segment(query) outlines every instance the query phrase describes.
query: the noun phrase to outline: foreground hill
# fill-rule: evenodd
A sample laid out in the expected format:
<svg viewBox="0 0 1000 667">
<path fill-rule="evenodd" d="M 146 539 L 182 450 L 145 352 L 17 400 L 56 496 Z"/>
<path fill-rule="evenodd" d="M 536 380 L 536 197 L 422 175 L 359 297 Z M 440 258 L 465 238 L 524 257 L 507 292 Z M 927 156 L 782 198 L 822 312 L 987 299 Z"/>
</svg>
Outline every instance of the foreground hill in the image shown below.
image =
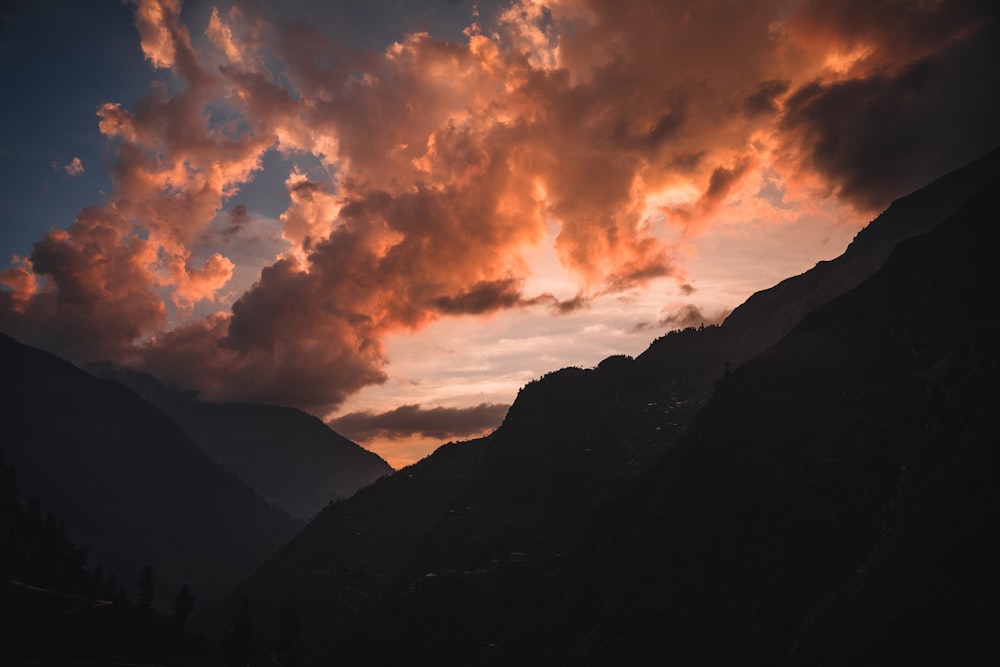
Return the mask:
<svg viewBox="0 0 1000 667">
<path fill-rule="evenodd" d="M 972 229 L 949 234 L 984 234 L 983 221 L 997 218 L 981 201 L 962 209 L 979 190 L 995 188 L 1000 156 L 996 153 L 895 204 L 857 238 L 848 254 L 748 300 L 723 326 L 668 334 L 635 360 L 614 356 L 592 370 L 563 369 L 525 387 L 497 432 L 481 440 L 444 446 L 432 456 L 322 512 L 304 532 L 236 591 L 219 615 L 231 618 L 241 598 L 251 599 L 264 636 L 274 636 L 279 609 L 296 608 L 302 619 L 302 657 L 307 664 L 339 659 L 355 664 L 393 664 L 415 660 L 452 664 L 531 662 L 620 664 L 617 654 L 659 662 L 657 648 L 664 623 L 677 623 L 678 648 L 663 654 L 699 663 L 696 651 L 741 663 L 787 651 L 803 614 L 843 586 L 873 552 L 866 550 L 887 515 L 879 514 L 899 485 L 900 460 L 883 453 L 885 437 L 906 441 L 905 421 L 884 411 L 917 398 L 900 390 L 917 377 L 895 347 L 906 341 L 887 334 L 902 326 L 917 345 L 921 336 L 919 267 L 929 256 L 892 270 L 875 293 L 863 291 L 859 306 L 807 317 L 808 313 L 874 275 L 897 241 L 920 234 L 962 210 Z M 811 327 L 834 320 L 812 343 L 757 379 L 753 363 L 722 383 L 731 413 L 705 411 L 676 447 L 671 447 L 726 369 L 774 345 L 804 316 Z M 948 273 L 962 268 L 959 254 L 942 256 L 935 298 L 947 301 L 953 318 L 981 286 L 974 275 Z M 885 310 L 886 319 L 870 325 L 884 337 L 865 337 L 864 312 Z M 773 540 L 755 555 L 756 530 Z M 970 368 L 966 358 L 953 380 L 958 387 Z M 828 552 L 832 557 L 817 572 L 815 555 Z M 942 238 L 913 246 L 930 253 Z M 837 325 L 855 333 L 841 345 Z M 703 447 L 711 432 L 726 443 Z M 975 331 L 979 320 L 961 320 Z"/>
<path fill-rule="evenodd" d="M 0 389 L 0 415 L 4 428 L 2 448 L 7 461 L 17 467 L 19 487 L 24 497 L 37 496 L 72 528 L 71 538 L 91 546 L 91 561 L 115 571 L 123 582 L 130 583 L 143 566 L 152 564 L 167 595 L 188 581 L 202 603 L 217 597 L 260 564 L 299 529 L 302 524 L 264 501 L 250 487 L 209 459 L 173 420 L 116 382 L 99 379 L 54 356 L 0 334 L 0 365 L 4 373 Z"/>
<path fill-rule="evenodd" d="M 87 369 L 95 375 L 121 382 L 174 419 L 209 457 L 250 484 L 261 496 L 295 517 L 308 520 L 331 501 L 349 496 L 375 480 L 392 472 L 392 468 L 380 457 L 333 431 L 319 419 L 294 408 L 257 404 L 221 404 L 198 400 L 193 394 L 168 387 L 151 375 L 104 362 L 87 365 Z"/>
<path fill-rule="evenodd" d="M 16 468 L 6 465 L 0 452 L 0 625 L 4 631 L 0 662 L 11 665 L 40 664 L 60 665 L 157 664 L 187 665 L 208 664 L 212 657 L 211 647 L 204 641 L 185 632 L 186 621 L 195 604 L 188 588 L 168 592 L 173 599 L 170 615 L 151 607 L 158 583 L 155 578 L 144 577 L 131 600 L 124 583 L 100 565 L 90 566 L 88 545 L 70 542 L 66 525 L 34 497 L 24 504 L 18 497 Z"/>
<path fill-rule="evenodd" d="M 973 664 L 995 652 L 1000 546 L 992 532 L 1000 517 L 1000 449 L 1000 349 L 1000 317 L 986 296 L 996 282 L 992 247 L 984 242 L 1000 217 L 995 180 L 936 231 L 896 247 L 884 268 L 858 288 L 811 314 L 773 349 L 731 374 L 677 443 L 594 521 L 563 584 L 564 602 L 535 617 L 543 631 L 521 637 L 520 652 L 553 664 Z"/>
</svg>

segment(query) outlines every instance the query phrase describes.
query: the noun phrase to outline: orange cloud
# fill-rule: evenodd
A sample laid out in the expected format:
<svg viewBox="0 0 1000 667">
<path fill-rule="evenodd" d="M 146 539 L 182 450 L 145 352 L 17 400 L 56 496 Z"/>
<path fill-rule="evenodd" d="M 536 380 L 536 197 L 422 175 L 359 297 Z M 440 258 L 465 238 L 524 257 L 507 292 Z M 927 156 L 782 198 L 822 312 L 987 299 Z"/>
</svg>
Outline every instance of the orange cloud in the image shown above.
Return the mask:
<svg viewBox="0 0 1000 667">
<path fill-rule="evenodd" d="M 998 142 L 996 73 L 969 70 L 968 64 L 995 51 L 996 20 L 974 3 L 840 3 L 767 1 L 754 3 L 567 0 L 515 0 L 501 8 L 491 23 L 470 26 L 463 42 L 448 42 L 422 32 L 406 35 L 381 51 L 351 51 L 302 22 L 284 25 L 246 9 L 210 13 L 203 51 L 194 46 L 177 0 L 136 0 L 136 22 L 144 55 L 154 67 L 168 69 L 178 85 L 153 84 L 133 108 L 104 104 L 98 126 L 113 148 L 113 192 L 105 205 L 84 210 L 66 232 L 52 232 L 35 244 L 29 262 L 0 275 L 0 326 L 74 358 L 122 358 L 214 397 L 270 401 L 328 410 L 362 387 L 386 380 L 385 335 L 420 328 L 438 319 L 544 305 L 559 313 L 577 310 L 595 296 L 632 289 L 667 276 L 683 281 L 684 244 L 718 219 L 745 210 L 759 220 L 784 220 L 807 207 L 815 192 L 837 195 L 861 208 L 880 206 L 986 142 Z M 260 170 L 265 152 L 315 158 L 283 175 L 290 203 L 280 218 L 283 248 L 228 311 L 195 320 L 196 304 L 227 305 L 222 296 L 239 268 L 212 225 Z M 570 301 L 522 291 L 535 268 L 524 257 L 550 236 L 560 263 L 578 279 L 578 295 Z M 693 306 L 663 323 L 681 323 L 701 314 Z"/>
<path fill-rule="evenodd" d="M 64 165 L 61 165 L 57 162 L 52 162 L 52 168 L 56 171 L 61 171 L 70 176 L 74 177 L 84 173 L 84 169 L 82 161 L 79 157 L 73 157 L 70 162 Z"/>
<path fill-rule="evenodd" d="M 0 311 L 0 324 L 13 335 L 75 358 L 117 357 L 139 337 L 164 325 L 166 320 L 162 300 L 152 292 L 153 277 L 146 268 L 155 252 L 149 243 L 130 232 L 130 224 L 110 206 L 84 208 L 68 231 L 51 231 L 34 244 L 29 261 L 34 275 L 30 281 L 21 276 L 22 268 L 15 269 L 16 275 L 4 274 L 4 282 L 14 286 L 12 303 Z"/>
</svg>

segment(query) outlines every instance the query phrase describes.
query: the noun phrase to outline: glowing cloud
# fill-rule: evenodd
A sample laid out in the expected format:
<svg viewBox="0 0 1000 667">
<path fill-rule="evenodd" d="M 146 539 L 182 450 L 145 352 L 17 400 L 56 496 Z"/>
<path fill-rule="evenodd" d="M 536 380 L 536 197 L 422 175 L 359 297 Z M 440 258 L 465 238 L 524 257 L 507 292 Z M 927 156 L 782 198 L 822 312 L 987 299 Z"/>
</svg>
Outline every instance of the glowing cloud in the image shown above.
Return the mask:
<svg viewBox="0 0 1000 667">
<path fill-rule="evenodd" d="M 833 194 L 866 211 L 999 141 L 996 71 L 969 73 L 969 62 L 995 62 L 997 20 L 976 3 L 685 2 L 569 0 L 516 0 L 470 26 L 459 43 L 412 32 L 380 51 L 352 51 L 302 22 L 281 24 L 248 8 L 212 12 L 198 40 L 181 21 L 180 0 L 134 0 L 142 53 L 153 67 L 169 71 L 171 86 L 157 81 L 130 109 L 110 102 L 98 109 L 99 127 L 111 146 L 114 190 L 103 205 L 86 208 L 65 231 L 52 231 L 34 244 L 29 258 L 0 274 L 0 328 L 73 358 L 126 360 L 212 397 L 274 401 L 326 412 L 366 385 L 386 381 L 385 335 L 419 329 L 436 320 L 546 305 L 554 314 L 575 312 L 599 296 L 642 288 L 655 279 L 674 278 L 690 293 L 683 267 L 693 238 L 720 220 L 750 213 L 757 222 L 782 222 L 809 209 L 815 197 Z M 269 150 L 309 165 L 283 174 L 289 203 L 280 218 L 282 242 L 246 293 L 226 296 L 238 268 L 215 224 L 260 170 Z M 561 266 L 578 281 L 574 299 L 524 291 L 536 268 L 525 258 L 550 238 Z M 696 305 L 678 303 L 657 325 L 685 325 L 706 319 Z M 247 218 L 245 209 L 233 208 L 234 230 Z M 977 85 L 957 84 L 956 71 Z M 65 173 L 83 172 L 76 158 Z M 205 303 L 219 310 L 203 318 Z"/>
<path fill-rule="evenodd" d="M 70 176 L 70 177 L 74 177 L 84 173 L 84 167 L 82 161 L 79 157 L 73 157 L 69 163 L 62 165 L 54 161 L 51 165 L 54 171 L 61 171 Z"/>
</svg>

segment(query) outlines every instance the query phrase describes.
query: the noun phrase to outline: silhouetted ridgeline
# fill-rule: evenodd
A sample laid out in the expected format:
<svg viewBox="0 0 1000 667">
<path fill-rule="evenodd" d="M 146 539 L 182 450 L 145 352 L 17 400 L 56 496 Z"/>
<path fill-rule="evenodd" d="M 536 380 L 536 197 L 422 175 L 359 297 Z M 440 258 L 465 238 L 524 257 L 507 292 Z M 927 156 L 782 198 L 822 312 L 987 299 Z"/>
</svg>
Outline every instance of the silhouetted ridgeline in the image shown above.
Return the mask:
<svg viewBox="0 0 1000 667">
<path fill-rule="evenodd" d="M 295 608 L 302 618 L 301 659 L 307 664 L 608 664 L 820 664 L 848 664 L 973 656 L 993 633 L 997 554 L 988 528 L 997 521 L 995 434 L 997 315 L 984 296 L 994 283 L 988 238 L 998 219 L 995 198 L 1000 154 L 995 153 L 896 203 L 859 235 L 844 256 L 752 297 L 721 326 L 678 332 L 660 339 L 634 361 L 614 356 L 593 370 L 563 369 L 523 388 L 498 432 L 477 441 L 453 444 L 321 513 L 306 530 L 238 589 L 219 613 L 228 625 L 243 599 L 250 599 L 263 636 L 277 636 L 278 609 Z M 694 415 L 718 381 L 721 387 L 703 410 Z M 916 237 L 892 252 L 897 240 Z"/>
<path fill-rule="evenodd" d="M 150 375 L 105 362 L 88 365 L 86 369 L 98 376 L 119 381 L 174 419 L 206 454 L 226 469 L 249 483 L 261 496 L 297 518 L 307 520 L 332 500 L 346 497 L 379 478 L 392 472 L 392 468 L 376 454 L 339 435 L 317 418 L 294 408 L 257 404 L 223 404 L 200 401 L 191 393 L 168 387 Z"/>
<path fill-rule="evenodd" d="M 257 496 L 251 488 L 210 460 L 171 419 L 116 382 L 99 379 L 58 358 L 0 334 L 0 366 L 5 372 L 0 388 L 0 414 L 4 428 L 3 450 L 9 462 L 17 467 L 22 494 L 38 496 L 70 526 L 72 540 L 89 542 L 93 558 L 119 573 L 133 573 L 152 563 L 167 591 L 191 581 L 203 602 L 218 596 L 251 571 L 298 530 L 301 524 Z"/>
<path fill-rule="evenodd" d="M 926 187 L 896 201 L 858 234 L 842 255 L 833 260 L 819 263 L 813 269 L 756 293 L 733 311 L 718 330 L 692 331 L 681 337 L 667 336 L 654 341 L 637 359 L 637 364 L 656 378 L 687 382 L 703 390 L 710 389 L 723 373 L 727 364 L 733 368 L 757 356 L 776 343 L 811 311 L 855 287 L 881 267 L 897 243 L 926 232 L 948 219 L 969 199 L 1000 174 L 1000 149 L 986 155 L 960 170 L 947 174 Z"/>
<path fill-rule="evenodd" d="M 772 350 L 731 374 L 680 440 L 618 500 L 597 515 L 563 583 L 563 602 L 538 615 L 538 630 L 521 638 L 517 651 L 552 662 L 574 664 L 974 664 L 995 652 L 1000 549 L 992 530 L 1000 518 L 998 396 L 1000 315 L 982 300 L 995 280 L 991 246 L 982 242 L 1000 218 L 994 180 L 940 229 L 898 246 L 883 269 L 853 291 L 811 314 Z"/>
<path fill-rule="evenodd" d="M 1000 321 L 990 299 L 996 284 L 991 239 L 999 217 L 1000 153 L 994 153 L 895 203 L 857 236 L 843 256 L 753 296 L 720 326 L 670 333 L 637 358 L 611 357 L 593 369 L 563 368 L 523 388 L 497 432 L 474 441 L 446 444 L 425 459 L 327 506 L 291 542 L 298 525 L 209 459 L 170 418 L 117 383 L 94 378 L 53 357 L 0 336 L 5 456 L 18 467 L 23 492 L 41 496 L 93 550 L 92 558 L 130 576 L 151 561 L 165 591 L 188 579 L 202 601 L 274 554 L 199 621 L 213 634 L 215 659 L 227 664 L 656 665 L 976 664 L 991 652 L 998 621 L 1000 550 L 991 532 L 1000 517 L 997 345 Z M 258 406 L 210 406 L 157 385 L 161 402 L 200 438 L 215 439 L 219 461 L 241 446 L 265 458 L 274 454 L 271 432 L 245 446 L 239 424 L 251 429 Z M 253 482 L 291 508 L 316 503 L 315 489 L 294 497 L 292 474 Z M 270 407 L 262 413 L 267 423 L 306 422 Z"/>
</svg>

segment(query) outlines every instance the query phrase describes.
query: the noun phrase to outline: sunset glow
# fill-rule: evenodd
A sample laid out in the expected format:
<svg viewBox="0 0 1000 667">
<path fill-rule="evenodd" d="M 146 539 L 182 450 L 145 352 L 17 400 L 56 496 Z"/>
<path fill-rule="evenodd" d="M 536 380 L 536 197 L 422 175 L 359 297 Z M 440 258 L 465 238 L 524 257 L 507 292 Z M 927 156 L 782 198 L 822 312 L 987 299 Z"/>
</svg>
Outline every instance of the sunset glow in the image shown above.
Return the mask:
<svg viewBox="0 0 1000 667">
<path fill-rule="evenodd" d="M 146 68 L 142 97 L 103 100 L 90 121 L 101 132 L 101 145 L 44 157 L 37 178 L 51 198 L 104 168 L 111 187 L 79 201 L 75 218 L 33 220 L 31 246 L 8 247 L 0 279 L 0 330 L 75 361 L 114 359 L 216 400 L 265 402 L 306 408 L 398 467 L 416 461 L 444 441 L 477 436 L 496 428 L 521 385 L 562 366 L 593 366 L 609 354 L 637 354 L 666 330 L 719 322 L 751 293 L 841 253 L 857 231 L 894 198 L 997 144 L 995 82 L 963 85 L 998 60 L 976 3 L 767 1 L 754 3 L 570 0 L 440 3 L 411 22 L 393 17 L 398 34 L 350 39 L 332 29 L 339 18 L 320 1 L 277 10 L 281 3 L 136 0 L 127 7 Z"/>
</svg>

